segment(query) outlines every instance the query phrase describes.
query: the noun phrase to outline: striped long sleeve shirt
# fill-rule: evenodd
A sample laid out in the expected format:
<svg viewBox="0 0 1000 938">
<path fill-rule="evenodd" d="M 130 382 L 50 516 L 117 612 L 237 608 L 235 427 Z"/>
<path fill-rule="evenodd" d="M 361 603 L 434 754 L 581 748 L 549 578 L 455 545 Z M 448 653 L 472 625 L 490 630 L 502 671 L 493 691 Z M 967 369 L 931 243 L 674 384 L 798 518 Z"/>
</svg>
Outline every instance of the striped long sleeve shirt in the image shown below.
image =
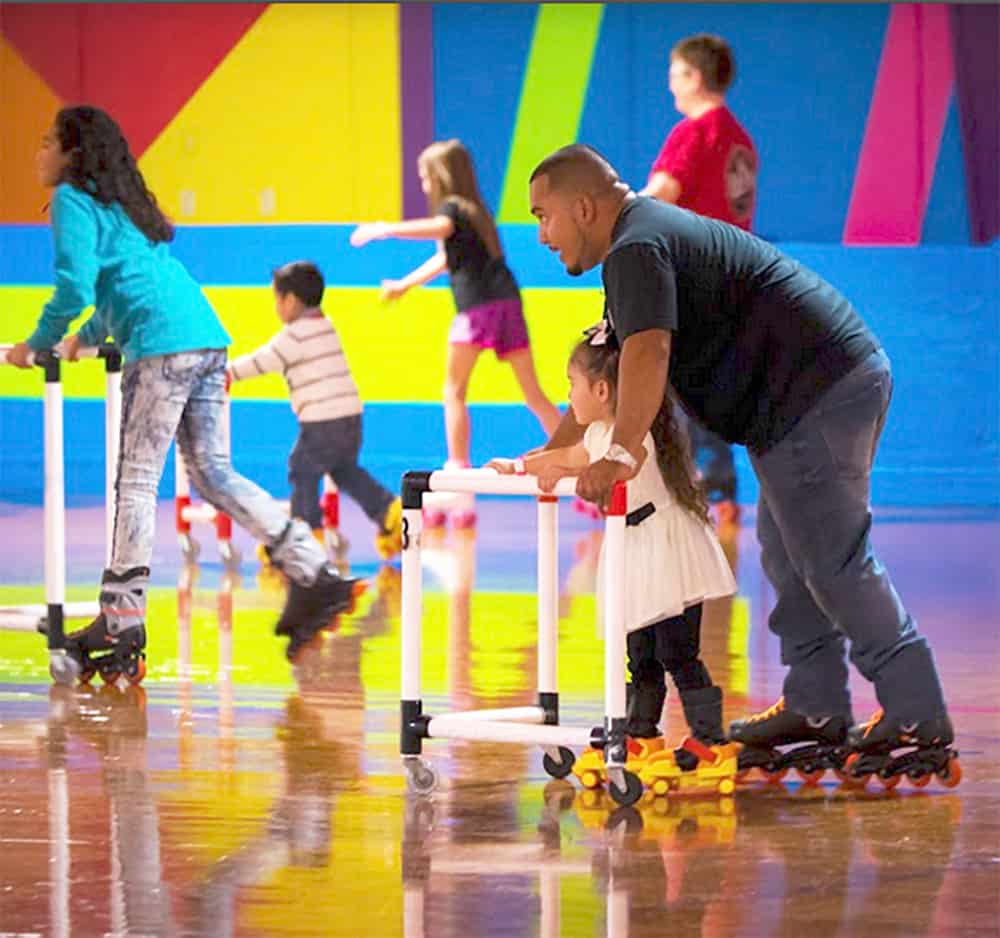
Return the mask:
<svg viewBox="0 0 1000 938">
<path fill-rule="evenodd" d="M 283 328 L 271 341 L 254 351 L 231 362 L 230 369 L 234 380 L 241 380 L 273 372 L 281 372 L 289 386 L 292 408 L 301 423 L 313 423 L 362 414 L 362 405 L 356 385 L 351 375 L 338 335 L 331 322 L 317 310 L 304 314 Z"/>
</svg>

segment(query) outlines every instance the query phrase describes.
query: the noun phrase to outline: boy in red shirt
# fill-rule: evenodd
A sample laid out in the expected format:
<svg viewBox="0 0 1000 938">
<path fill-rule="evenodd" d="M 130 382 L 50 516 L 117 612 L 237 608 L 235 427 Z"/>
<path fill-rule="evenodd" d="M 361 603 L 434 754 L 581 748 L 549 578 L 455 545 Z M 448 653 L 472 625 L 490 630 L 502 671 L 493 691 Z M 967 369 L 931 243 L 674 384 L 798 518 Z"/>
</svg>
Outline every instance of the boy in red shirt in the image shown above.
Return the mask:
<svg viewBox="0 0 1000 938">
<path fill-rule="evenodd" d="M 668 83 L 678 111 L 685 116 L 670 132 L 654 163 L 646 187 L 641 193 L 701 214 L 750 230 L 756 201 L 757 156 L 748 134 L 725 105 L 725 94 L 735 77 L 735 64 L 729 45 L 720 37 L 702 34 L 683 39 L 672 48 Z M 702 483 L 710 499 L 716 503 L 720 521 L 735 521 L 739 514 L 736 505 L 736 474 L 731 448 L 720 438 L 692 421 L 690 428 L 694 453 L 709 451 L 704 463 Z"/>
</svg>

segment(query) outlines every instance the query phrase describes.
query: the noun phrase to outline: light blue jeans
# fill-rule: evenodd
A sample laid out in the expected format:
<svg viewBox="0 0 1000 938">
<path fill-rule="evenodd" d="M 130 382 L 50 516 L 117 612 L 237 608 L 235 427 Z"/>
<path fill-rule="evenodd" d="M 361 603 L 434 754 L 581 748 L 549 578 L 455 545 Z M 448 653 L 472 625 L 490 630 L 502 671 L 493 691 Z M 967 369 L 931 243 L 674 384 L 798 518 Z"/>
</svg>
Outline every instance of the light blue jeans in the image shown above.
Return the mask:
<svg viewBox="0 0 1000 938">
<path fill-rule="evenodd" d="M 111 569 L 117 573 L 150 563 L 154 535 L 157 491 L 170 444 L 176 439 L 192 482 L 205 500 L 240 524 L 259 541 L 275 549 L 274 560 L 295 581 L 309 586 L 327 557 L 305 524 L 297 521 L 289 531 L 289 515 L 267 492 L 232 469 L 224 421 L 226 353 L 225 349 L 193 351 L 146 358 L 125 365 L 122 385 L 123 407 L 114 535 Z"/>
<path fill-rule="evenodd" d="M 943 694 L 929 645 L 904 607 L 871 544 L 870 475 L 892 392 L 890 360 L 879 350 L 834 384 L 779 443 L 762 455 L 750 454 L 760 485 L 757 526 L 763 567 L 778 596 L 768 625 L 781 640 L 782 661 L 789 669 L 783 688 L 787 707 L 813 717 L 851 714 L 844 638 L 850 641 L 850 658 L 864 677 L 873 682 L 879 700 L 887 715 L 910 721 L 929 719 L 945 714 Z"/>
</svg>

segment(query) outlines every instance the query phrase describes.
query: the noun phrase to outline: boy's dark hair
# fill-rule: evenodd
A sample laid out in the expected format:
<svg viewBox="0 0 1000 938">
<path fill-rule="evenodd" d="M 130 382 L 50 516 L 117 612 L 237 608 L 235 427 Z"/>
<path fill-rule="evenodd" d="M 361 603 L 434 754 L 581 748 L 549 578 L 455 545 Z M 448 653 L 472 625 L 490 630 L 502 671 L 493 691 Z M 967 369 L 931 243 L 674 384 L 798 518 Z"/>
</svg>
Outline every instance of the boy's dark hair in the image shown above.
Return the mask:
<svg viewBox="0 0 1000 938">
<path fill-rule="evenodd" d="M 671 51 L 671 58 L 679 58 L 701 72 L 705 86 L 710 92 L 722 94 L 730 87 L 735 77 L 735 63 L 731 48 L 725 40 L 718 36 L 709 34 L 698 34 L 679 41 Z"/>
<path fill-rule="evenodd" d="M 309 261 L 295 261 L 275 269 L 272 274 L 274 288 L 281 295 L 292 294 L 308 307 L 317 307 L 321 304 L 325 287 L 325 281 L 317 265 Z"/>
</svg>

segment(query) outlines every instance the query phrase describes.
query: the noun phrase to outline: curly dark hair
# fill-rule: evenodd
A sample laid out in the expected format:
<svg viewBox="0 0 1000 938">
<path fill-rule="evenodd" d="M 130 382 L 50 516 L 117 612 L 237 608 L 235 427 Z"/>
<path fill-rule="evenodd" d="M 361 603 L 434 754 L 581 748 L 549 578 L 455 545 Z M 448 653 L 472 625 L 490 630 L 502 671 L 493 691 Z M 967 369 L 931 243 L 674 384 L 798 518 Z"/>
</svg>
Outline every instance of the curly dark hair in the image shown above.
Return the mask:
<svg viewBox="0 0 1000 938">
<path fill-rule="evenodd" d="M 665 484 L 682 507 L 704 522 L 709 520 L 708 504 L 698 484 L 688 436 L 681 429 L 676 418 L 677 397 L 668 383 L 663 400 L 650 429 L 656 451 L 655 455 L 658 467 Z M 576 345 L 569 360 L 584 372 L 592 383 L 600 379 L 607 381 L 610 389 L 612 409 L 616 406 L 620 353 L 619 344 L 612 334 L 604 344 L 591 344 L 595 330 L 588 330 L 585 338 Z"/>
<path fill-rule="evenodd" d="M 55 120 L 55 131 L 63 152 L 70 154 L 69 162 L 61 174 L 60 182 L 65 182 L 86 193 L 104 205 L 119 203 L 132 221 L 152 242 L 170 242 L 174 236 L 174 228 L 161 211 L 153 194 L 148 189 L 127 142 L 119 126 L 104 110 L 91 106 L 77 106 L 60 109 Z"/>
</svg>

